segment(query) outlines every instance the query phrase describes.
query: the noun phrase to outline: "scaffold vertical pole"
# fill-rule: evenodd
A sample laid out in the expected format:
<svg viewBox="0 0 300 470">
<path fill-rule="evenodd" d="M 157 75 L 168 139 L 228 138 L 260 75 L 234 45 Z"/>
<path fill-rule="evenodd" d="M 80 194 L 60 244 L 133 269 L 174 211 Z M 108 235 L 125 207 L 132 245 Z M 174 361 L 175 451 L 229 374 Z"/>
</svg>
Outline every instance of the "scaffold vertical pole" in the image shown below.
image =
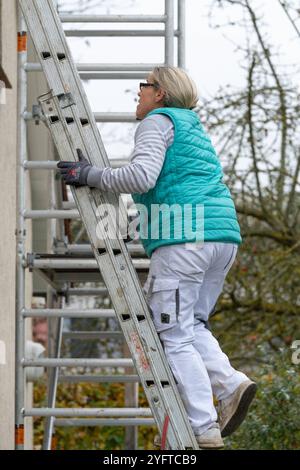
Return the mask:
<svg viewBox="0 0 300 470">
<path fill-rule="evenodd" d="M 26 207 L 26 191 L 25 186 L 26 182 L 24 164 L 27 159 L 27 145 L 26 124 L 23 115 L 27 108 L 27 74 L 24 67 L 27 60 L 27 29 L 20 7 L 18 10 L 18 110 L 18 139 L 17 143 L 18 153 L 17 163 L 16 167 L 17 171 L 17 198 L 16 243 L 16 321 L 15 327 L 16 347 L 15 352 L 16 356 L 15 360 L 16 364 L 15 386 L 16 390 L 15 401 L 15 448 L 20 450 L 24 448 L 24 425 L 23 410 L 25 406 L 25 373 L 22 362 L 25 355 L 25 333 L 23 313 L 25 306 L 25 272 L 24 261 L 26 250 L 26 228 L 25 219 L 23 213 Z"/>
</svg>

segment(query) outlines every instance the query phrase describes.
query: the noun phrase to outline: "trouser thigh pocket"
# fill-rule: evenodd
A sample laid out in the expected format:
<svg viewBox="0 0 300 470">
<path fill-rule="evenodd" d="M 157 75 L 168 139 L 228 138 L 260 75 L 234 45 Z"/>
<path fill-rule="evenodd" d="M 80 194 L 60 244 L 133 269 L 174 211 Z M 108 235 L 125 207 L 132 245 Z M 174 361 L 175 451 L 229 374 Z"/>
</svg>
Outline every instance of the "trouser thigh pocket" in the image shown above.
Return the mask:
<svg viewBox="0 0 300 470">
<path fill-rule="evenodd" d="M 234 262 L 237 254 L 238 249 L 238 245 L 236 244 L 232 244 L 231 246 L 231 250 L 229 259 L 227 260 L 226 261 L 225 265 L 223 269 L 223 271 L 227 274 Z"/>
<path fill-rule="evenodd" d="M 148 301 L 152 312 L 153 320 L 156 329 L 159 333 L 173 327 L 177 322 L 179 310 L 179 279 L 173 279 L 153 278 L 152 285 L 152 290 L 149 296 Z"/>
</svg>

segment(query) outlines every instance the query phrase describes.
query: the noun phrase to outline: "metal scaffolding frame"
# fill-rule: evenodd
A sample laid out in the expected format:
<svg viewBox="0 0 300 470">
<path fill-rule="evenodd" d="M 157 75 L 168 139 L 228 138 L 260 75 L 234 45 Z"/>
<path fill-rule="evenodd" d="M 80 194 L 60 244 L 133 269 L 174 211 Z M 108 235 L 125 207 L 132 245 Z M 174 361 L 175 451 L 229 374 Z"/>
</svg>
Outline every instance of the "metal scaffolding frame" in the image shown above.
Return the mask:
<svg viewBox="0 0 300 470">
<path fill-rule="evenodd" d="M 41 68 L 39 64 L 27 62 L 27 51 L 25 47 L 18 51 L 18 118 L 17 212 L 16 247 L 17 251 L 16 284 L 16 449 L 24 449 L 24 418 L 31 416 L 44 416 L 46 420 L 43 449 L 51 449 L 52 434 L 55 426 L 126 426 L 126 448 L 137 449 L 137 426 L 155 424 L 150 409 L 138 407 L 138 387 L 139 379 L 132 367 L 132 360 L 128 358 L 108 359 L 83 359 L 61 358 L 61 345 L 64 338 L 121 338 L 121 332 L 112 331 L 98 332 L 84 331 L 67 333 L 63 331 L 63 320 L 69 318 L 115 318 L 114 309 L 75 309 L 65 308 L 64 299 L 70 296 L 108 295 L 106 287 L 93 288 L 89 286 L 81 288 L 70 287 L 70 282 L 100 281 L 101 279 L 90 245 L 69 244 L 64 229 L 64 219 L 78 219 L 79 214 L 73 202 L 62 202 L 62 195 L 52 171 L 51 191 L 51 207 L 47 210 L 27 210 L 26 205 L 26 172 L 37 169 L 41 170 L 56 170 L 56 161 L 29 161 L 27 157 L 27 143 L 26 134 L 27 122 L 41 119 L 38 108 L 32 112 L 27 109 L 27 74 L 39 72 Z M 164 37 L 164 63 L 159 65 L 174 65 L 174 53 L 177 45 L 177 65 L 185 69 L 185 0 L 164 0 L 165 15 L 82 15 L 60 14 L 62 23 L 156 23 L 164 25 L 164 29 L 126 30 L 119 29 L 103 30 L 69 29 L 64 32 L 70 37 Z M 59 382 L 74 383 L 81 381 L 94 383 L 109 382 L 124 383 L 126 388 L 125 408 L 83 409 L 55 408 L 57 386 Z M 76 64 L 82 78 L 91 80 L 110 79 L 142 79 L 156 64 L 105 64 Z M 47 318 L 50 326 L 49 337 L 49 358 L 42 358 L 31 360 L 25 358 L 25 320 L 34 317 Z M 48 408 L 25 409 L 26 371 L 27 367 L 46 367 L 50 372 L 48 376 Z M 26 252 L 26 220 L 51 219 L 51 235 L 53 252 L 48 254 L 34 254 Z M 25 308 L 25 273 L 27 269 L 38 272 L 48 284 L 47 308 Z M 60 367 L 80 367 L 95 368 L 125 368 L 124 375 L 59 375 Z M 146 274 L 149 267 L 149 260 L 144 257 L 144 251 L 140 244 L 133 243 L 127 245 L 135 267 L 139 271 Z M 93 113 L 97 122 L 135 122 L 135 113 L 99 113 Z M 26 25 L 19 10 L 19 37 L 26 37 Z M 127 162 L 118 160 L 110 162 L 115 168 Z M 177 6 L 177 28 L 175 31 L 174 20 L 175 2 Z"/>
</svg>

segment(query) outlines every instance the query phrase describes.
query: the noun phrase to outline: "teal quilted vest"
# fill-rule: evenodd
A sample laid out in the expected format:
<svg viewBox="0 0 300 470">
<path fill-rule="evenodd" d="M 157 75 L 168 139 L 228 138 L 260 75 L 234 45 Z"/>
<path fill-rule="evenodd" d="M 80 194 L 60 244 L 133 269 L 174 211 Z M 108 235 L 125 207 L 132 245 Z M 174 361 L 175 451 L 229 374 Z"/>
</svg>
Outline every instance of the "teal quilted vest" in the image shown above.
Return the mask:
<svg viewBox="0 0 300 470">
<path fill-rule="evenodd" d="M 220 163 L 210 139 L 204 130 L 197 115 L 194 111 L 180 108 L 159 108 L 150 112 L 147 116 L 155 114 L 166 114 L 174 123 L 174 142 L 167 150 L 163 166 L 154 188 L 143 194 L 131 194 L 140 214 L 140 239 L 149 258 L 155 249 L 161 246 L 179 243 L 202 241 L 227 242 L 240 244 L 242 240 L 234 204 L 229 189 L 222 181 L 223 175 Z"/>
</svg>

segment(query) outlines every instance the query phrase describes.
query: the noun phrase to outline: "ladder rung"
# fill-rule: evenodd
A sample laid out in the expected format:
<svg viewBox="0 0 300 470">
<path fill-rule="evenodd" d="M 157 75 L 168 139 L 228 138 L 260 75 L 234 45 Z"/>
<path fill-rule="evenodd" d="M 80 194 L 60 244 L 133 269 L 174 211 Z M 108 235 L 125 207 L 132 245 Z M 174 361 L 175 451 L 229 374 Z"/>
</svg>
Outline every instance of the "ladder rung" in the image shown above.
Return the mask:
<svg viewBox="0 0 300 470">
<path fill-rule="evenodd" d="M 58 381 L 64 383 L 77 383 L 81 382 L 96 383 L 136 383 L 140 382 L 139 375 L 116 375 L 110 376 L 102 375 L 86 375 L 80 374 L 82 375 L 60 375 Z"/>
<path fill-rule="evenodd" d="M 59 14 L 60 18 L 63 23 L 118 23 L 164 23 L 167 19 L 166 15 L 89 15 L 85 14 L 81 15 L 65 14 Z"/>
<path fill-rule="evenodd" d="M 115 318 L 115 311 L 112 309 L 41 309 L 35 308 L 37 309 L 23 309 L 23 318 L 32 317 L 57 318 L 61 317 L 66 318 Z M 69 293 L 73 296 L 74 294 Z"/>
<path fill-rule="evenodd" d="M 84 359 L 68 358 L 70 359 L 62 358 L 58 359 L 54 358 L 42 358 L 34 360 L 23 360 L 22 363 L 23 367 L 93 367 L 133 367 L 133 363 L 132 359 L 126 358 L 114 359 Z"/>
<path fill-rule="evenodd" d="M 70 419 L 64 419 L 60 418 L 55 420 L 55 426 L 65 427 L 86 426 L 95 426 L 93 427 L 100 426 L 155 426 L 155 422 L 153 418 L 127 418 L 108 419 L 103 418 L 87 419 L 89 418 L 82 419 L 78 418 Z"/>
<path fill-rule="evenodd" d="M 23 411 L 24 416 L 28 417 L 31 416 L 42 416 L 44 417 L 49 416 L 53 416 L 60 417 L 58 416 L 73 417 L 95 416 L 112 417 L 136 417 L 141 416 L 148 417 L 152 416 L 150 408 L 30 408 Z"/>
<path fill-rule="evenodd" d="M 130 30 L 114 29 L 108 30 L 110 29 L 104 30 L 88 30 L 84 29 L 80 30 L 75 30 L 69 29 L 71 30 L 64 30 L 66 36 L 69 37 L 165 37 L 165 32 L 163 29 L 159 30 Z M 179 31 L 174 29 L 173 36 L 179 36 Z"/>
</svg>

